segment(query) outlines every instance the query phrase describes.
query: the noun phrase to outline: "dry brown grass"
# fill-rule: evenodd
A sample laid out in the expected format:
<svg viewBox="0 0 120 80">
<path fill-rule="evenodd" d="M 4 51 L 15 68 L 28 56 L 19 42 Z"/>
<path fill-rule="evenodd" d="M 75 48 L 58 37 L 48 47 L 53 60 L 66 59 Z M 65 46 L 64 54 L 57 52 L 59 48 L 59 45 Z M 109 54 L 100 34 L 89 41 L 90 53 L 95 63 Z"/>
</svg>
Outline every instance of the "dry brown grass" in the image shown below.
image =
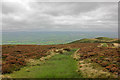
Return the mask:
<svg viewBox="0 0 120 80">
<path fill-rule="evenodd" d="M 104 71 L 104 68 L 99 65 L 99 64 L 91 62 L 91 59 L 89 58 L 81 60 L 79 60 L 79 55 L 77 55 L 77 53 L 79 50 L 79 49 L 74 53 L 73 57 L 77 62 L 78 60 L 78 66 L 77 64 L 78 68 L 77 72 L 80 74 L 82 74 L 83 78 L 117 78 L 117 75 L 114 74 L 109 72 L 110 71 L 105 70 L 107 71 Z"/>
<path fill-rule="evenodd" d="M 82 60 L 78 62 L 78 68 L 77 72 L 81 74 L 83 74 L 81 75 L 85 78 L 117 78 L 117 75 L 115 75 L 107 71 L 102 70 L 105 69 L 99 65 L 95 63 L 89 62 L 92 60 L 88 59 L 84 59 L 86 60 Z"/>
</svg>

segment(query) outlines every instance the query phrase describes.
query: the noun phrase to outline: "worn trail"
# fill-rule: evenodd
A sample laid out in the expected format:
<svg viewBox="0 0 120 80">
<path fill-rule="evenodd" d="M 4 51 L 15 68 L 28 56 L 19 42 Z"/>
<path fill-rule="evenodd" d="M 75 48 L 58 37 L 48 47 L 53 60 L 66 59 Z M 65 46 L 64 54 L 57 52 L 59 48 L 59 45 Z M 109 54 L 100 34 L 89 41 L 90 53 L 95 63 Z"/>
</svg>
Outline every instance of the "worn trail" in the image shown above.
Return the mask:
<svg viewBox="0 0 120 80">
<path fill-rule="evenodd" d="M 72 50 L 69 52 L 65 52 L 65 54 L 57 54 L 53 56 L 43 64 L 32 66 L 28 66 L 23 68 L 19 71 L 17 71 L 11 74 L 8 75 L 15 78 L 81 78 L 82 76 L 76 72 L 77 68 L 77 63 L 72 57 L 73 53 L 77 50 L 75 49 L 73 50 Z M 29 71 L 26 71 L 27 70 Z"/>
</svg>

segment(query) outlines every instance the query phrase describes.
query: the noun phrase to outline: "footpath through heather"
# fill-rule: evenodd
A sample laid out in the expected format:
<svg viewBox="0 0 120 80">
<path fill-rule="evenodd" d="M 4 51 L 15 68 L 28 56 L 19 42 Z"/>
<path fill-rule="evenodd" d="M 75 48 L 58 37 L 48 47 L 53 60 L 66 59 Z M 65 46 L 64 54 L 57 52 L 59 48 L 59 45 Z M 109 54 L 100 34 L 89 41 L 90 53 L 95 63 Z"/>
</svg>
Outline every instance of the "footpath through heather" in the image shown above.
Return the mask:
<svg viewBox="0 0 120 80">
<path fill-rule="evenodd" d="M 51 58 L 44 61 L 37 60 L 33 60 L 33 62 L 31 59 L 31 64 L 27 64 L 29 65 L 23 68 L 19 71 L 16 71 L 10 74 L 6 74 L 5 76 L 9 76 L 13 78 L 82 78 L 82 76 L 76 72 L 77 68 L 77 60 L 76 62 L 73 58 L 73 55 L 76 50 L 77 49 L 74 49 L 68 52 L 67 51 L 62 54 L 54 54 L 54 52 L 52 57 L 48 56 L 48 58 Z"/>
</svg>

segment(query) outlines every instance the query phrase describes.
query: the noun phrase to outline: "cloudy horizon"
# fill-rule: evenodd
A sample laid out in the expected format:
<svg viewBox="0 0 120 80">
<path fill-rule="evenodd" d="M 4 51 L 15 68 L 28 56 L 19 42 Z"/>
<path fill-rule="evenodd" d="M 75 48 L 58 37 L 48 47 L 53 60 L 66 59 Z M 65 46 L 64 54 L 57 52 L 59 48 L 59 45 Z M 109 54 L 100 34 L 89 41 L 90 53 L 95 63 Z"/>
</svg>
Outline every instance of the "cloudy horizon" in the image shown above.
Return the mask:
<svg viewBox="0 0 120 80">
<path fill-rule="evenodd" d="M 28 2 L 23 1 L 25 2 L 18 0 L 20 1 L 12 2 L 3 2 L 2 5 L 2 25 L 3 31 L 8 31 L 12 32 L 17 31 L 96 31 L 117 32 L 118 30 L 118 3 L 116 2 Z"/>
</svg>

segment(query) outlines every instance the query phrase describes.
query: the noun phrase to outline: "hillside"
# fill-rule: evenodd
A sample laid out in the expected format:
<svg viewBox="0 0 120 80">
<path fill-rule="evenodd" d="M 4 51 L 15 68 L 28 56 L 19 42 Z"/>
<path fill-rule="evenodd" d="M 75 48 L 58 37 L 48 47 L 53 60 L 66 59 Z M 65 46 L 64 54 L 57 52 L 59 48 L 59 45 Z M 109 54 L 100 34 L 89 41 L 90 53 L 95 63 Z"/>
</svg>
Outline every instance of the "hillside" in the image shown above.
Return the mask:
<svg viewBox="0 0 120 80">
<path fill-rule="evenodd" d="M 2 64 L 2 78 L 116 78 L 120 77 L 119 63 L 120 61 L 119 57 L 120 57 L 119 53 L 120 51 L 120 44 L 116 43 L 115 42 L 117 39 L 108 38 L 104 37 L 97 37 L 99 38 L 91 39 L 82 39 L 71 43 L 76 43 L 74 44 L 69 44 L 49 45 L 2 45 L 2 63 L 0 63 L 1 66 Z M 107 42 L 105 43 L 96 43 L 100 41 L 103 42 Z M 115 43 L 111 43 L 109 42 L 113 42 Z"/>
<path fill-rule="evenodd" d="M 73 43 L 120 43 L 120 40 L 106 37 L 99 37 L 90 39 L 85 38 L 80 40 L 75 40 L 77 41 L 70 42 L 70 44 Z"/>
</svg>

